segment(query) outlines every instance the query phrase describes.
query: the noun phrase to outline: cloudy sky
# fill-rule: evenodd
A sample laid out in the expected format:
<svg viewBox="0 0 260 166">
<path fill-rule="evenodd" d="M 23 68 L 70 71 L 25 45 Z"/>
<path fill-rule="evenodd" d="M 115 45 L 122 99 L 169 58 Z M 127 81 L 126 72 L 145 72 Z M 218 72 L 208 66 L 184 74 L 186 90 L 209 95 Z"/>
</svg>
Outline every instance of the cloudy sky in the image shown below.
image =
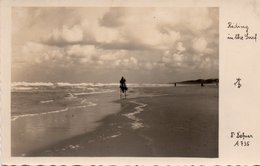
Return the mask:
<svg viewBox="0 0 260 166">
<path fill-rule="evenodd" d="M 12 13 L 13 20 L 12 35 L 12 81 L 45 82 L 93 82 L 108 83 L 117 82 L 123 74 L 127 78 L 127 82 L 136 83 L 163 83 L 201 78 L 213 78 L 218 77 L 219 42 L 218 23 L 218 8 L 100 8 L 49 8 L 13 8 Z"/>
</svg>

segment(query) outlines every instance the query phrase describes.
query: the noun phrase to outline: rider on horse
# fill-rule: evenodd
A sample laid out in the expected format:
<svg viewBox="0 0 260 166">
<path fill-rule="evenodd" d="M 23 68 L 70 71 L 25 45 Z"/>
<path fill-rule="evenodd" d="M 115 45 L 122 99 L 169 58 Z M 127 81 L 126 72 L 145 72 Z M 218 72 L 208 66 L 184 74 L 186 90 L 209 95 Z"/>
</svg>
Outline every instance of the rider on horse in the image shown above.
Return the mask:
<svg viewBox="0 0 260 166">
<path fill-rule="evenodd" d="M 121 80 L 120 81 L 120 86 L 121 92 L 125 94 L 126 96 L 126 93 L 127 89 L 128 89 L 126 85 L 126 81 L 124 77 L 122 76 Z"/>
<path fill-rule="evenodd" d="M 126 90 L 127 90 L 126 81 L 124 77 L 122 76 L 121 80 L 120 81 L 120 87 L 123 91 L 123 89 Z"/>
</svg>

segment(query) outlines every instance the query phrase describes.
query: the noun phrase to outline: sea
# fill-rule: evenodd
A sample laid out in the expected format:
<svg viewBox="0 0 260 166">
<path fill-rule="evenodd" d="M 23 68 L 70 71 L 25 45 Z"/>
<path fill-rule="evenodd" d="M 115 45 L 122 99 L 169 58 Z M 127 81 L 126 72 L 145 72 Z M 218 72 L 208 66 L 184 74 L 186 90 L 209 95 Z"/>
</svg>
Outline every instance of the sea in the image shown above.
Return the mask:
<svg viewBox="0 0 260 166">
<path fill-rule="evenodd" d="M 104 84 L 98 83 L 79 83 L 75 84 L 67 83 L 53 83 L 35 82 L 31 83 L 27 82 L 17 82 L 12 83 L 11 92 L 11 152 L 12 156 L 25 156 L 29 153 L 64 140 L 95 130 L 100 124 L 102 119 L 107 116 L 119 112 L 121 109 L 121 105 L 115 101 L 120 99 L 119 83 Z M 132 98 L 144 95 L 139 89 L 145 87 L 168 87 L 174 85 L 168 84 L 128 84 L 129 90 L 126 98 Z"/>
<path fill-rule="evenodd" d="M 122 110 L 119 100 L 126 100 L 134 103 L 139 106 L 131 113 L 124 115 L 129 118 L 137 121 L 135 115 L 143 111 L 143 107 L 147 108 L 150 106 L 145 103 L 135 103 L 135 98 L 140 97 L 148 97 L 168 95 L 182 99 L 191 99 L 200 96 L 218 96 L 218 87 L 214 84 L 208 85 L 203 88 L 198 85 L 183 85 L 179 84 L 175 88 L 173 84 L 141 84 L 129 83 L 126 99 L 120 95 L 119 84 L 115 83 L 106 84 L 98 83 L 56 83 L 32 82 L 34 83 L 24 82 L 13 82 L 11 89 L 11 156 L 28 156 L 34 152 L 68 139 L 90 132 L 98 128 L 102 123 L 102 119 L 110 115 L 118 113 Z M 212 102 L 206 103 L 201 99 L 201 108 L 205 107 L 210 108 Z M 135 129 L 143 126 L 138 122 L 131 126 Z M 213 102 L 218 100 L 212 99 Z"/>
</svg>

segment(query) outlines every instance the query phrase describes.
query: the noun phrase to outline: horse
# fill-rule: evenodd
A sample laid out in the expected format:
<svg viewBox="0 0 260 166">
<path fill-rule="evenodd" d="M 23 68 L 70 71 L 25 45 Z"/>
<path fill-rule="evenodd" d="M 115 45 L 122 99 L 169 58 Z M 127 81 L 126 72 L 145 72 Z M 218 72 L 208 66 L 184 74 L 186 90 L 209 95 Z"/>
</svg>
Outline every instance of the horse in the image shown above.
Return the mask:
<svg viewBox="0 0 260 166">
<path fill-rule="evenodd" d="M 120 85 L 120 97 L 121 99 L 123 94 L 124 95 L 126 99 L 126 92 L 128 89 L 126 86 Z"/>
</svg>

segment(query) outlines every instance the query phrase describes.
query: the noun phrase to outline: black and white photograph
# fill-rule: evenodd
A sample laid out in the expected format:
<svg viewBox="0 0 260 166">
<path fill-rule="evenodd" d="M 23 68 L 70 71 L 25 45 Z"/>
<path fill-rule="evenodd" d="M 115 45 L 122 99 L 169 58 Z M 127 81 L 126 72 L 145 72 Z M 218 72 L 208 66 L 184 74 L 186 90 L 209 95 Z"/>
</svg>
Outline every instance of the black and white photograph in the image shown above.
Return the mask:
<svg viewBox="0 0 260 166">
<path fill-rule="evenodd" d="M 11 157 L 178 157 L 219 158 L 219 7 L 213 7 L 44 7 L 28 7 L 12 7 L 11 52 L 11 153 Z"/>
</svg>

